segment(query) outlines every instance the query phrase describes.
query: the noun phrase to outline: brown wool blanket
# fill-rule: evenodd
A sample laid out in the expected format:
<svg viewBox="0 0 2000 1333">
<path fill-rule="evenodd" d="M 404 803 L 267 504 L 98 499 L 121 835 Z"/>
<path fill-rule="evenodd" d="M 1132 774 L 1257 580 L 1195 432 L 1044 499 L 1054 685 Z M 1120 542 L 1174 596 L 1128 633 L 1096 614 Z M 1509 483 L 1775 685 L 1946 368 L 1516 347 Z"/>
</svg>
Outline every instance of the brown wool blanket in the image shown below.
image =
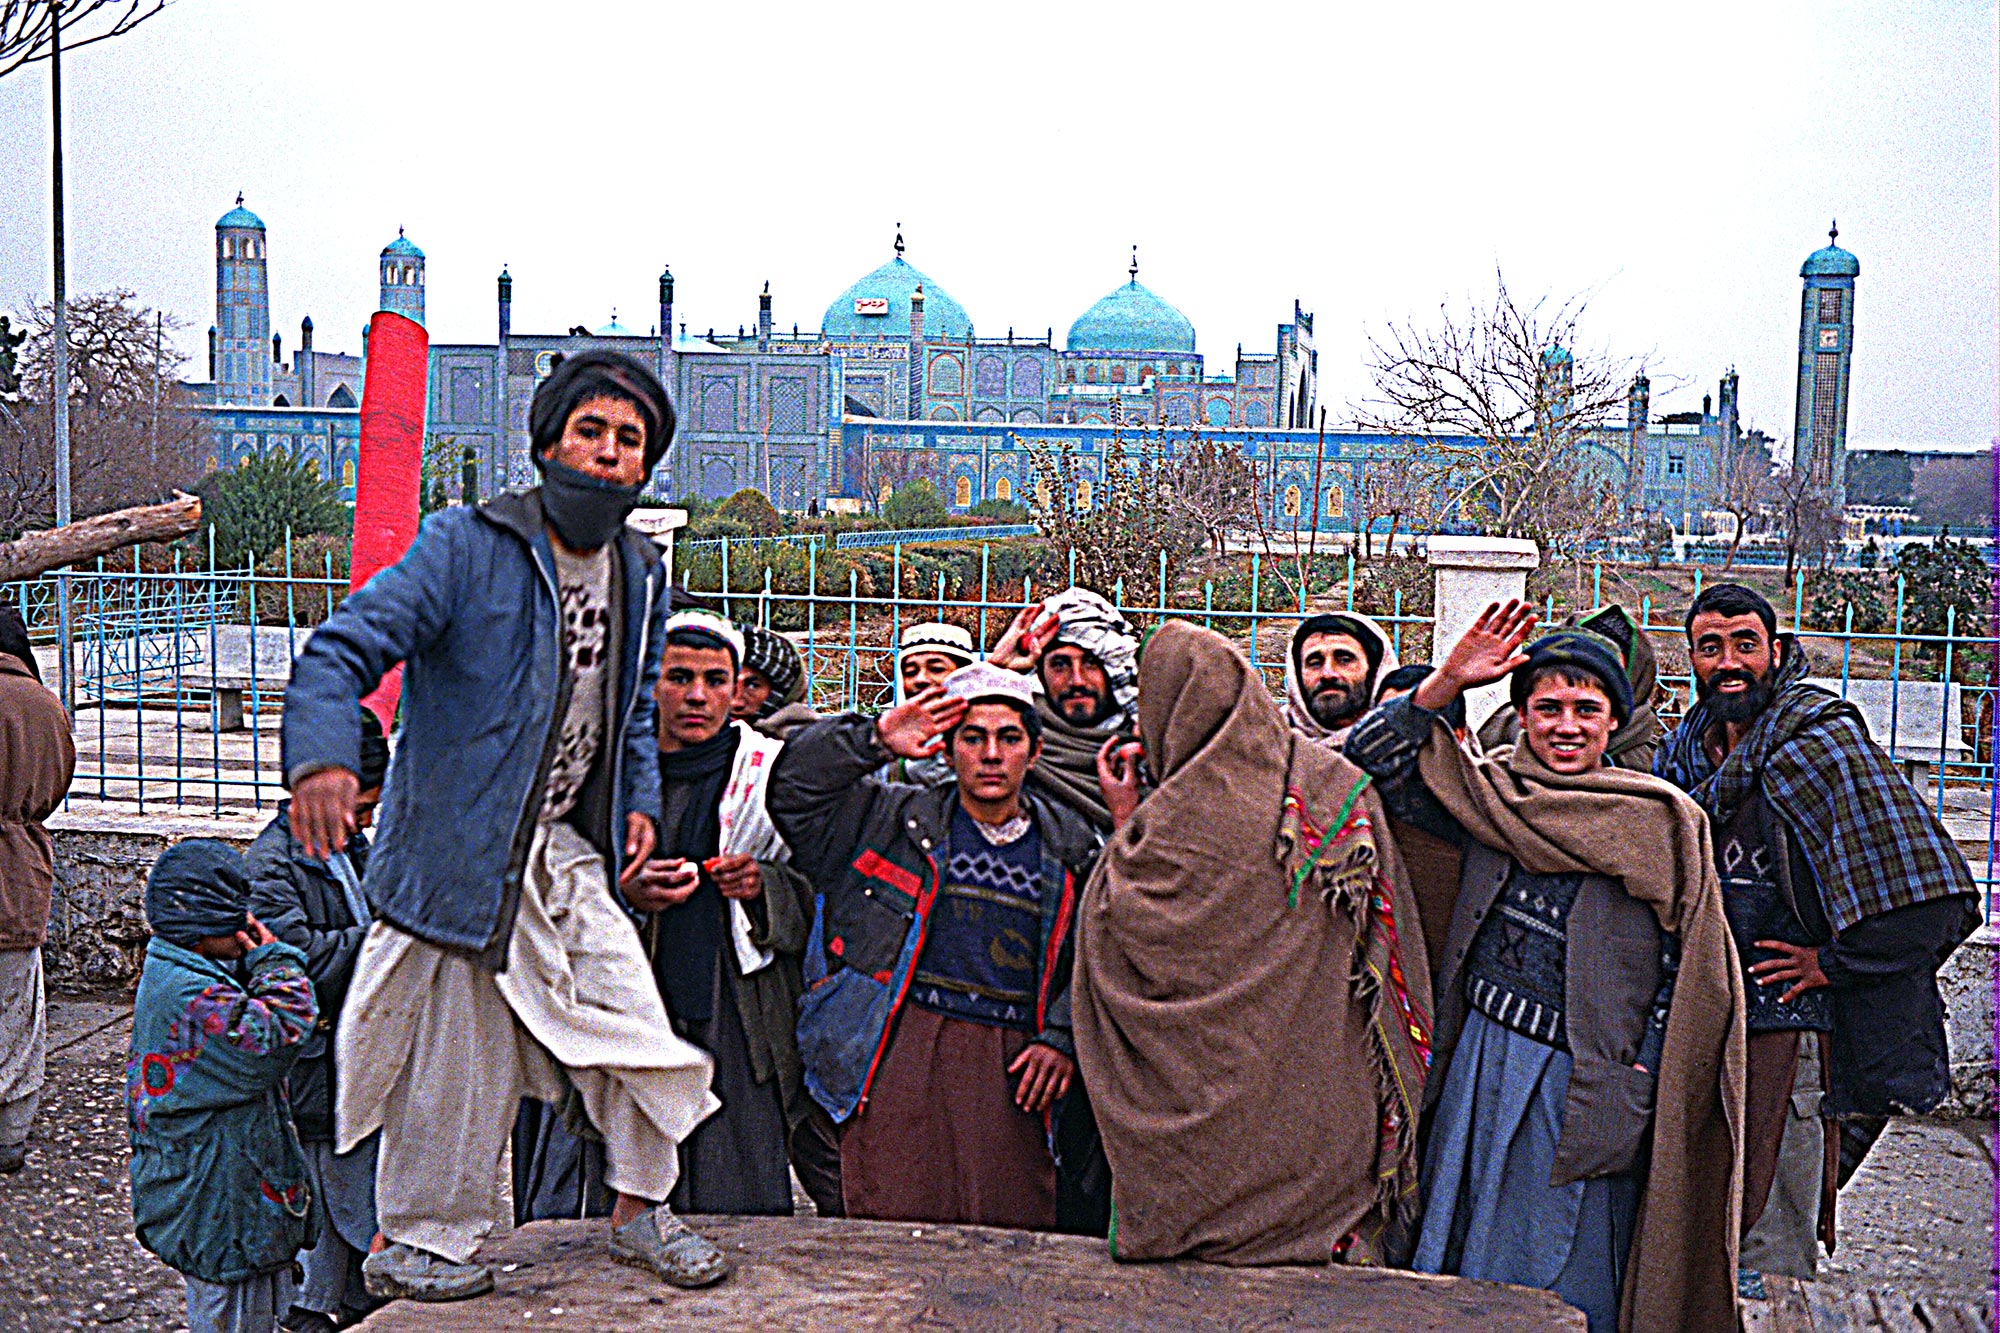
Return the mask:
<svg viewBox="0 0 2000 1333">
<path fill-rule="evenodd" d="M 1725 919 L 1706 815 L 1689 796 L 1648 774 L 1610 767 L 1564 776 L 1544 767 L 1523 744 L 1480 755 L 1458 744 L 1448 728 L 1438 723 L 1419 756 L 1421 776 L 1427 787 L 1472 836 L 1537 873 L 1596 873 L 1619 879 L 1630 896 L 1652 907 L 1662 928 L 1679 936 L 1682 951 L 1656 1087 L 1652 1151 L 1627 1270 L 1619 1327 L 1629 1333 L 1691 1329 L 1733 1329 L 1736 1325 L 1737 1224 L 1742 1186 L 1742 1127 L 1746 1050 L 1743 981 Z"/>
<path fill-rule="evenodd" d="M 1357 767 L 1288 727 L 1254 670 L 1224 638 L 1181 621 L 1169 621 L 1153 636 L 1140 663 L 1139 730 L 1159 786 L 1107 845 L 1078 910 L 1074 1037 L 1113 1175 L 1112 1253 L 1120 1259 L 1198 1258 L 1233 1264 L 1397 1261 L 1416 1219 L 1415 1117 L 1421 1102 L 1432 1009 L 1419 915 L 1378 799 Z"/>
</svg>

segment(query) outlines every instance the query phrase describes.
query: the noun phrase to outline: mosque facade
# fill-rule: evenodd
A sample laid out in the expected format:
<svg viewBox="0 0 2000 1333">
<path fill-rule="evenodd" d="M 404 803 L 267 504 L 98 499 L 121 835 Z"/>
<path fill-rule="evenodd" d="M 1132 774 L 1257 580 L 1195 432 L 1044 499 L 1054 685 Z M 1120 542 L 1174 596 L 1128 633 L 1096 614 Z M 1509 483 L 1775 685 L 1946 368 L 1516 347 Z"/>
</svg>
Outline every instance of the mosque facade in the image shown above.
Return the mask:
<svg viewBox="0 0 2000 1333">
<path fill-rule="evenodd" d="M 1236 349 L 1228 374 L 1213 374 L 1186 315 L 1140 282 L 1136 248 L 1122 282 L 1074 318 L 1059 346 L 1053 330 L 986 336 L 943 286 L 910 263 L 899 232 L 889 260 L 858 278 L 825 308 L 818 332 L 776 328 L 768 286 L 759 296 L 755 323 L 691 333 L 676 317 L 672 271 L 659 274 L 656 311 L 643 331 L 619 322 L 538 334 L 512 328 L 513 274 L 497 278 L 493 343 L 431 343 L 426 439 L 452 490 L 469 473 L 483 495 L 530 483 L 528 403 L 557 356 L 598 347 L 628 353 L 656 370 L 681 413 L 676 443 L 650 485 L 660 498 L 719 498 L 755 486 L 783 510 L 866 509 L 909 476 L 930 475 L 953 510 L 1034 497 L 1036 451 L 1070 449 L 1081 478 L 1101 486 L 1105 445 L 1113 438 L 1167 448 L 1195 436 L 1227 440 L 1264 465 L 1271 518 L 1285 525 L 1316 512 L 1325 527 L 1350 528 L 1369 459 L 1389 441 L 1377 434 L 1319 431 L 1313 315 L 1295 301 L 1267 353 Z M 309 316 L 289 362 L 270 326 L 265 225 L 239 203 L 217 223 L 217 325 L 211 330 L 209 402 L 216 467 L 279 448 L 334 477 L 351 500 L 365 349 L 360 357 L 316 351 Z M 1744 441 L 1733 369 L 1697 411 L 1653 417 L 1645 376 L 1632 384 L 1625 425 L 1605 427 L 1583 443 L 1586 461 L 1622 481 L 1634 505 L 1683 527 L 1711 505 L 1717 453 Z M 1832 476 L 1843 468 L 1847 345 L 1852 331 L 1852 274 L 1813 273 L 1833 268 L 1824 249 L 1806 262 L 1811 355 L 1802 332 L 1800 403 L 1819 403 L 1811 384 L 1837 382 L 1839 435 L 1811 439 Z M 379 256 L 379 307 L 424 322 L 425 256 L 400 230 Z M 1838 381 L 1827 381 L 1821 358 L 1830 349 L 1841 357 Z M 1837 320 L 1818 318 L 1832 308 L 1822 289 L 1844 293 Z M 1836 329 L 1839 346 L 1821 350 L 1826 328 Z"/>
</svg>

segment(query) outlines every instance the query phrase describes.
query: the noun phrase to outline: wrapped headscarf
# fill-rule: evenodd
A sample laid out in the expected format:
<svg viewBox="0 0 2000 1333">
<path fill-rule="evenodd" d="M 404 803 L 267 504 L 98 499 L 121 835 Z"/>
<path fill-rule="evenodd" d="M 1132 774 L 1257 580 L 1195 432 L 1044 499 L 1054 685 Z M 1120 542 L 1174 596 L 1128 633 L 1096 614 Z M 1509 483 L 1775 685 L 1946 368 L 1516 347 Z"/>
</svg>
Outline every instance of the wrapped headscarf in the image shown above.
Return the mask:
<svg viewBox="0 0 2000 1333">
<path fill-rule="evenodd" d="M 1131 718 L 1138 699 L 1138 634 L 1107 599 L 1087 589 L 1073 587 L 1044 601 L 1045 610 L 1058 618 L 1058 629 L 1050 646 L 1066 645 L 1075 647 L 1094 657 L 1105 673 L 1116 713 L 1100 723 L 1099 727 L 1124 727 Z"/>
<path fill-rule="evenodd" d="M 1400 665 L 1391 636 L 1371 617 L 1358 613 L 1337 613 L 1308 617 L 1294 633 L 1286 659 L 1285 688 L 1285 711 L 1289 725 L 1316 740 L 1323 740 L 1338 748 L 1352 725 L 1331 730 L 1321 725 L 1311 712 L 1300 677 L 1299 658 L 1305 642 L 1314 633 L 1347 634 L 1359 643 L 1370 665 L 1367 702 L 1371 705 L 1378 696 L 1382 681 Z"/>
<path fill-rule="evenodd" d="M 803 681 L 803 667 L 797 648 L 780 633 L 753 624 L 738 625 L 744 641 L 742 669 L 758 672 L 770 683 L 771 690 L 756 714 L 759 720 L 768 718 L 787 704 L 798 698 Z"/>
<path fill-rule="evenodd" d="M 169 943 L 192 950 L 202 939 L 231 936 L 247 929 L 250 887 L 241 855 L 227 843 L 214 839 L 191 839 L 171 845 L 159 858 L 148 877 L 145 898 L 146 919 L 154 934 Z"/>
</svg>

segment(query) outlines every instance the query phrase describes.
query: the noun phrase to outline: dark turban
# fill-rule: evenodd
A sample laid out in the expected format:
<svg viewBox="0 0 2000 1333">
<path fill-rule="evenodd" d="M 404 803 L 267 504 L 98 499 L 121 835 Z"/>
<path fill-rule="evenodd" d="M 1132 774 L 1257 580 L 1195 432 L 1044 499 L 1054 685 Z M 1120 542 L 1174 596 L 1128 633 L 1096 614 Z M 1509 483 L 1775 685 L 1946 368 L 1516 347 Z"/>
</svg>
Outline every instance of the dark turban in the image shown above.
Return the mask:
<svg viewBox="0 0 2000 1333">
<path fill-rule="evenodd" d="M 622 353 L 594 350 L 570 356 L 557 357 L 552 371 L 534 392 L 529 417 L 533 461 L 540 468 L 545 453 L 560 439 L 570 415 L 582 404 L 594 398 L 608 397 L 628 402 L 638 410 L 645 424 L 644 460 L 649 474 L 666 452 L 676 430 L 677 418 L 668 394 L 654 374 L 639 361 Z"/>
<path fill-rule="evenodd" d="M 171 944 L 191 949 L 204 938 L 231 936 L 248 929 L 249 883 L 241 855 L 227 843 L 213 839 L 190 839 L 170 846 L 155 863 L 146 886 L 145 907 L 148 923 L 155 935 Z"/>
<path fill-rule="evenodd" d="M 798 650 L 781 634 L 758 625 L 744 624 L 738 626 L 745 639 L 744 669 L 758 672 L 770 683 L 771 691 L 757 712 L 760 719 L 770 716 L 792 699 L 802 681 L 803 669 Z"/>
<path fill-rule="evenodd" d="M 379 718 L 372 710 L 364 706 L 360 709 L 359 790 L 368 791 L 381 787 L 386 778 L 390 756 L 390 752 Z"/>
<path fill-rule="evenodd" d="M 31 646 L 24 623 L 19 613 L 13 606 L 0 603 L 0 653 L 10 654 L 20 659 L 38 683 L 41 679 L 38 663 Z"/>
<path fill-rule="evenodd" d="M 1614 716 L 1621 726 L 1632 716 L 1633 698 L 1624 660 L 1615 644 L 1601 635 L 1580 629 L 1563 629 L 1539 638 L 1525 646 L 1528 663 L 1512 672 L 1509 694 L 1516 710 L 1525 719 L 1529 683 L 1543 668 L 1560 667 L 1580 671 L 1594 678 L 1609 698 Z"/>
</svg>

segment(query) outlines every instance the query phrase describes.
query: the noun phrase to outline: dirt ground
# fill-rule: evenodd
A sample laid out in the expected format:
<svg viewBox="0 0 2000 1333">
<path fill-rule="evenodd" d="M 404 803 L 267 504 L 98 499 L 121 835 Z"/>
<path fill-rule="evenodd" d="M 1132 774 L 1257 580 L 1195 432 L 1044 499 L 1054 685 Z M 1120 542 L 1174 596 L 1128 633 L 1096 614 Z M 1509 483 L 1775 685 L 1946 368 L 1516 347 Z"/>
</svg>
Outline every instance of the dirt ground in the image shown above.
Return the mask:
<svg viewBox="0 0 2000 1333">
<path fill-rule="evenodd" d="M 109 1325 L 133 1329 L 177 1329 L 185 1326 L 181 1279 L 136 1245 L 131 1233 L 122 1075 L 129 1032 L 129 995 L 51 998 L 48 1077 L 24 1172 L 0 1179 L 0 1329 L 70 1329 Z M 1894 1125 L 1841 1197 L 1841 1244 L 1837 1254 L 1822 1264 L 1822 1281 L 1858 1288 L 1986 1299 L 1993 1293 L 1993 1126 L 1987 1122 L 1907 1121 Z"/>
</svg>

